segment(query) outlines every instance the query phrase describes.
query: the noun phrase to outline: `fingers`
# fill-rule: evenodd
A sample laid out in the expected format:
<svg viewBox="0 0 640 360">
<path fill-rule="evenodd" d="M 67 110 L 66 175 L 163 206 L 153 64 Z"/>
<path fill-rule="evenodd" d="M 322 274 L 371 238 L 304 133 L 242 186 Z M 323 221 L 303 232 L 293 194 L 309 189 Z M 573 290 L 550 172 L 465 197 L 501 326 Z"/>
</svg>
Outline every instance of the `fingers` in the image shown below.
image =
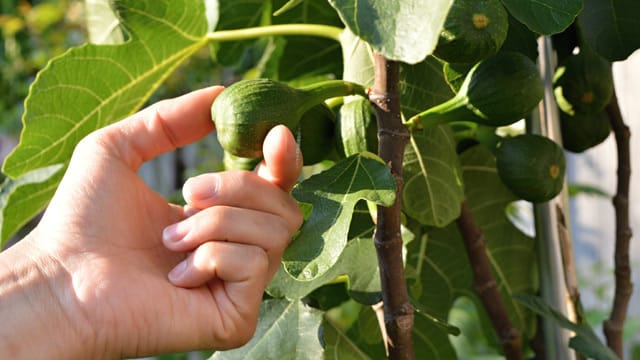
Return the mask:
<svg viewBox="0 0 640 360">
<path fill-rule="evenodd" d="M 290 195 L 253 172 L 243 171 L 228 171 L 220 173 L 210 173 L 201 175 L 188 179 L 183 188 L 183 196 L 189 208 L 205 209 L 214 206 L 222 205 L 243 208 L 270 213 L 283 217 L 290 225 L 294 232 L 300 225 L 302 220 L 302 216 L 298 205 Z"/>
<path fill-rule="evenodd" d="M 267 135 L 263 144 L 263 153 L 264 159 L 257 169 L 257 173 L 263 178 L 278 186 L 282 189 L 288 192 L 295 184 L 300 174 L 303 165 L 302 156 L 293 136 L 287 127 L 280 125 L 273 128 Z"/>
<path fill-rule="evenodd" d="M 210 113 L 210 106 L 217 95 L 222 91 L 223 87 L 215 86 L 198 90 L 176 98 L 161 101 L 128 118 L 92 133 L 88 138 L 110 150 L 114 155 L 120 158 L 132 169 L 136 170 L 144 162 L 164 153 L 193 142 L 209 134 L 214 128 Z"/>
<path fill-rule="evenodd" d="M 266 252 L 269 262 L 268 271 L 269 277 L 273 276 L 278 268 L 283 251 L 288 244 L 295 229 L 284 218 L 269 213 L 246 209 L 224 206 L 216 206 L 206 209 L 176 224 L 167 227 L 163 233 L 163 242 L 168 249 L 178 252 L 186 252 L 194 250 L 210 241 L 231 241 L 235 243 L 257 246 Z"/>
<path fill-rule="evenodd" d="M 229 242 L 212 241 L 201 245 L 184 260 L 177 265 L 169 274 L 170 281 L 178 286 L 191 288 L 201 286 L 214 279 L 218 279 L 224 282 L 237 283 L 240 291 L 250 292 L 255 288 L 255 294 L 248 294 L 259 298 L 266 285 L 267 277 L 268 260 L 266 252 L 259 247 Z"/>
</svg>

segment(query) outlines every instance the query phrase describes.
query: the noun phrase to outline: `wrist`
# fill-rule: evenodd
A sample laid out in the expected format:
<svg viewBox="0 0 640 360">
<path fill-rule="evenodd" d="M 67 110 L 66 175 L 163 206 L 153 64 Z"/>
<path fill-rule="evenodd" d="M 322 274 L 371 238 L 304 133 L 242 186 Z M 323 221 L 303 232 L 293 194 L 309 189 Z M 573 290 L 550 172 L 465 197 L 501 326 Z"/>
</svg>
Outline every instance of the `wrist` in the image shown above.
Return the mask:
<svg viewBox="0 0 640 360">
<path fill-rule="evenodd" d="M 79 308 L 77 299 L 73 296 L 71 276 L 65 270 L 54 258 L 45 254 L 26 238 L 0 254 L 0 318 L 3 324 L 0 328 L 0 348 L 3 354 L 12 359 L 29 359 L 34 358 L 67 359 L 85 358 L 95 344 L 92 333 Z"/>
</svg>

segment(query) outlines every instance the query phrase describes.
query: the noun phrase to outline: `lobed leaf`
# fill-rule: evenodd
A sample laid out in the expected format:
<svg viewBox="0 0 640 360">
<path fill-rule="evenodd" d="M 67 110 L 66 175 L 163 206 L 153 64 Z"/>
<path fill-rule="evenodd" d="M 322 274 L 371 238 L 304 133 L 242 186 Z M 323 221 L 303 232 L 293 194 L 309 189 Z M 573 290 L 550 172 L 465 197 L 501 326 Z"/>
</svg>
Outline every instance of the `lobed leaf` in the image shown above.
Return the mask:
<svg viewBox="0 0 640 360">
<path fill-rule="evenodd" d="M 311 204 L 312 208 L 309 217 L 302 226 L 299 233 L 285 252 L 283 258 L 284 267 L 289 274 L 300 280 L 310 281 L 324 274 L 334 265 L 347 244 L 350 223 L 355 205 L 362 198 L 383 206 L 390 206 L 395 198 L 396 185 L 389 169 L 376 155 L 363 153 L 343 159 L 327 170 L 311 177 L 297 185 L 291 193 L 298 202 Z"/>
</svg>

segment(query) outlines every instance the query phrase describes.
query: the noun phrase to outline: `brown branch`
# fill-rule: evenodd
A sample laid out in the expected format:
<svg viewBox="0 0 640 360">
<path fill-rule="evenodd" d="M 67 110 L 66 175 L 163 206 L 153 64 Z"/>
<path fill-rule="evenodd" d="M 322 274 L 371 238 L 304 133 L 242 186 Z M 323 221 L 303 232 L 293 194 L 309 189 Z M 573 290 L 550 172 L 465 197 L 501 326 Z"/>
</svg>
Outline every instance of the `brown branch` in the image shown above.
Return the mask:
<svg viewBox="0 0 640 360">
<path fill-rule="evenodd" d="M 396 202 L 390 207 L 378 207 L 377 220 L 374 241 L 377 252 L 381 280 L 388 353 L 390 359 L 414 359 L 412 331 L 414 320 L 414 310 L 409 300 L 404 273 L 404 267 L 402 254 L 403 244 L 401 236 L 401 217 L 402 165 L 404 149 L 409 137 L 408 131 L 403 124 L 400 113 L 400 103 L 398 87 L 399 77 L 399 63 L 388 60 L 379 54 L 375 54 L 375 81 L 369 97 L 376 110 L 379 139 L 379 155 L 390 167 L 397 184 Z"/>
<path fill-rule="evenodd" d="M 613 199 L 616 217 L 616 236 L 614 261 L 615 265 L 615 292 L 612 310 L 609 318 L 604 324 L 604 331 L 608 345 L 622 360 L 623 356 L 623 330 L 629 303 L 633 290 L 633 285 L 631 281 L 631 271 L 629 255 L 630 242 L 632 234 L 629 222 L 629 193 L 631 169 L 630 150 L 630 131 L 622 117 L 615 92 L 606 108 L 616 140 L 618 156 L 618 171 L 617 192 Z"/>
<path fill-rule="evenodd" d="M 522 359 L 521 338 L 520 332 L 513 326 L 499 292 L 487 254 L 486 243 L 483 232 L 475 222 L 466 198 L 461 205 L 461 214 L 456 222 L 461 233 L 470 262 L 473 275 L 473 286 L 480 299 L 499 338 L 506 358 L 510 360 Z"/>
</svg>

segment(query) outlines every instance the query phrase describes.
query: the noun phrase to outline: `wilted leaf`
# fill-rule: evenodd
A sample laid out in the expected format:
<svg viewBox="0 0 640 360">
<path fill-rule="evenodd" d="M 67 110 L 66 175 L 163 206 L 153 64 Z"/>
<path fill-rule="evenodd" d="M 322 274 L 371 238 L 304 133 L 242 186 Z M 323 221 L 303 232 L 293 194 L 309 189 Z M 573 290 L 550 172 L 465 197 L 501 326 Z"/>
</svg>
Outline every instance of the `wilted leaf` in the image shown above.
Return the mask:
<svg viewBox="0 0 640 360">
<path fill-rule="evenodd" d="M 300 280 L 311 280 L 320 276 L 329 270 L 335 263 L 346 246 L 350 223 L 355 205 L 360 199 L 365 199 L 384 206 L 390 206 L 395 198 L 396 185 L 389 169 L 379 158 L 372 154 L 363 153 L 342 160 L 327 170 L 304 181 L 294 188 L 292 195 L 300 202 L 312 204 L 311 214 L 302 226 L 299 234 L 284 253 L 283 260 L 286 271 Z"/>
</svg>

